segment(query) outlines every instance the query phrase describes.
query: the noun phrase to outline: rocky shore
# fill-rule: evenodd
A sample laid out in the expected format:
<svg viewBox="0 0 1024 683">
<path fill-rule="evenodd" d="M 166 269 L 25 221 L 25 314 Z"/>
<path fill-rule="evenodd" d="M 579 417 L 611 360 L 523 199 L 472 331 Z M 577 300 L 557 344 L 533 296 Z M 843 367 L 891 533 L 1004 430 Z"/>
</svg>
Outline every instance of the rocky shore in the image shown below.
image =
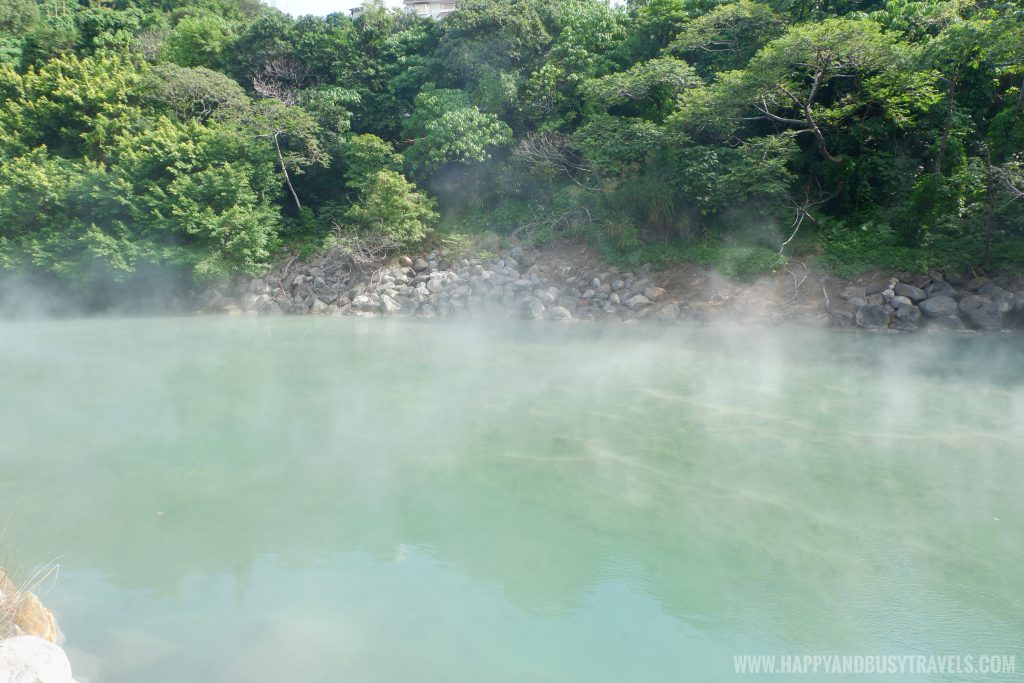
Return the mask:
<svg viewBox="0 0 1024 683">
<path fill-rule="evenodd" d="M 62 638 L 54 616 L 31 591 L 20 589 L 8 577 L 4 570 L 0 569 L 0 683 L 73 683 L 71 667 L 66 654 L 60 646 Z"/>
<path fill-rule="evenodd" d="M 631 272 L 602 264 L 593 251 L 578 243 L 565 243 L 540 249 L 517 246 L 492 255 L 459 256 L 446 249 L 402 255 L 373 270 L 359 271 L 336 253 L 318 256 L 301 263 L 292 258 L 258 277 L 207 290 L 197 299 L 200 312 L 268 315 L 297 314 L 479 318 L 520 318 L 525 320 L 647 322 L 663 324 L 722 321 L 756 324 L 802 323 L 816 326 L 909 332 L 925 329 L 998 331 L 1024 324 L 1024 279 L 1006 276 L 965 278 L 961 274 L 934 272 L 926 276 L 875 271 L 853 281 L 824 276 L 803 262 L 792 262 L 789 268 L 751 283 L 731 281 L 710 270 L 691 264 L 656 273 L 648 265 Z"/>
</svg>

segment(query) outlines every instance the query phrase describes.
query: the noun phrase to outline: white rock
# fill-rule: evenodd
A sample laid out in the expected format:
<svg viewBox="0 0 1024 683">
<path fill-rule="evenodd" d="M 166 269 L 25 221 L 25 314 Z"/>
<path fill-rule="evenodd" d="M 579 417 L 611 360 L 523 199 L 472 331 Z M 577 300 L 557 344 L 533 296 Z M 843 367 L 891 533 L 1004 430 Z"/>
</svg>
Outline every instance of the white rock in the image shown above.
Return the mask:
<svg viewBox="0 0 1024 683">
<path fill-rule="evenodd" d="M 41 638 L 33 636 L 20 636 L 0 641 L 0 683 L 74 683 L 70 664 L 66 655 L 60 647 Z"/>
</svg>

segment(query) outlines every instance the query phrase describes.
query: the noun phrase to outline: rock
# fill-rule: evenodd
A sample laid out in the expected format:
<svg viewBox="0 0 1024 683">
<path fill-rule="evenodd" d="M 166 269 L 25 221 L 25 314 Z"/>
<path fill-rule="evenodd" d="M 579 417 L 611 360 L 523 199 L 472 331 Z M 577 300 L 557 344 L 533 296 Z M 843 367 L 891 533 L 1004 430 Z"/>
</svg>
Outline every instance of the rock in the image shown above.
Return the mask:
<svg viewBox="0 0 1024 683">
<path fill-rule="evenodd" d="M 839 328 L 849 328 L 855 326 L 855 315 L 851 312 L 840 310 L 835 310 L 830 312 L 831 321 L 833 326 Z"/>
<path fill-rule="evenodd" d="M 883 293 L 875 293 L 867 296 L 866 301 L 868 305 L 878 306 L 882 306 L 886 303 L 886 299 Z"/>
<path fill-rule="evenodd" d="M 398 313 L 402 311 L 402 307 L 395 299 L 388 295 L 382 295 L 380 303 L 380 309 L 383 314 L 388 315 Z"/>
<path fill-rule="evenodd" d="M 611 287 L 613 291 L 618 291 L 626 287 L 626 285 L 624 281 L 620 279 L 611 282 Z"/>
<path fill-rule="evenodd" d="M 962 320 L 956 315 L 949 315 L 945 316 L 939 316 L 929 319 L 929 327 L 950 330 L 964 330 L 965 326 Z"/>
<path fill-rule="evenodd" d="M 255 294 L 261 294 L 265 293 L 267 288 L 266 284 L 262 278 L 256 278 L 251 281 L 249 288 L 249 291 Z"/>
<path fill-rule="evenodd" d="M 945 296 L 951 298 L 955 298 L 958 294 L 957 290 L 947 282 L 937 281 L 931 284 L 927 289 L 927 293 L 929 297 L 940 296 Z"/>
<path fill-rule="evenodd" d="M 960 301 L 959 308 L 975 328 L 988 331 L 997 331 L 1002 329 L 1002 313 L 998 304 L 990 300 L 973 295 L 967 295 Z"/>
<path fill-rule="evenodd" d="M 919 304 L 920 310 L 927 316 L 936 318 L 941 317 L 955 316 L 958 310 L 957 302 L 951 297 L 939 295 L 927 298 Z"/>
<path fill-rule="evenodd" d="M 378 309 L 380 305 L 379 301 L 374 295 L 362 294 L 352 298 L 352 306 L 358 310 L 363 311 L 372 311 Z"/>
<path fill-rule="evenodd" d="M 543 319 L 546 310 L 544 304 L 536 298 L 531 296 L 527 298 L 522 302 L 521 309 L 521 317 L 530 320 L 539 320 Z"/>
<path fill-rule="evenodd" d="M 898 295 L 891 298 L 888 303 L 894 308 L 898 308 L 901 306 L 907 306 L 912 305 L 911 299 L 905 296 Z"/>
<path fill-rule="evenodd" d="M 569 310 L 561 306 L 553 306 L 547 310 L 546 315 L 547 319 L 553 321 L 568 321 L 572 320 L 572 315 Z"/>
<path fill-rule="evenodd" d="M 856 320 L 857 325 L 867 328 L 884 328 L 888 326 L 890 321 L 890 312 L 885 306 L 870 304 L 857 309 Z"/>
<path fill-rule="evenodd" d="M 634 310 L 651 305 L 651 300 L 642 294 L 636 294 L 625 301 L 627 307 Z"/>
<path fill-rule="evenodd" d="M 438 277 L 432 277 L 427 281 L 426 286 L 427 290 L 431 293 L 439 293 L 444 287 L 444 282 L 442 278 Z"/>
<path fill-rule="evenodd" d="M 311 313 L 316 314 L 324 314 L 328 311 L 329 305 L 323 301 L 317 298 L 318 299 L 314 299 L 309 309 Z"/>
<path fill-rule="evenodd" d="M 0 641 L 0 683 L 74 683 L 70 664 L 66 655 L 60 647 L 39 637 L 25 635 Z"/>
<path fill-rule="evenodd" d="M 621 297 L 617 292 L 613 292 L 613 293 L 609 295 L 609 302 L 614 305 L 619 305 L 621 302 Z"/>
<path fill-rule="evenodd" d="M 976 292 L 991 281 L 990 279 L 982 276 L 974 278 L 964 283 L 964 287 L 971 292 Z"/>
<path fill-rule="evenodd" d="M 402 268 L 406 268 L 413 267 L 414 263 L 412 259 L 408 256 L 403 255 L 398 259 L 398 263 Z"/>
<path fill-rule="evenodd" d="M 893 288 L 895 295 L 905 297 L 911 300 L 911 302 L 916 303 L 925 299 L 928 298 L 928 294 L 922 289 L 913 285 L 900 283 Z"/>
<path fill-rule="evenodd" d="M 19 592 L 14 583 L 9 579 L 4 571 L 0 568 L 0 605 L 4 605 L 5 612 L 10 603 L 14 603 L 11 619 L 21 634 L 38 637 L 51 642 L 57 642 L 59 635 L 59 631 L 53 613 L 45 607 L 33 592 Z"/>
<path fill-rule="evenodd" d="M 890 329 L 906 332 L 915 332 L 920 329 L 917 323 L 896 319 L 890 326 Z"/>
<path fill-rule="evenodd" d="M 916 324 L 920 321 L 922 314 L 920 308 L 911 304 L 905 304 L 896 308 L 896 318 L 903 322 Z"/>
<path fill-rule="evenodd" d="M 418 317 L 429 318 L 433 318 L 438 314 L 435 308 L 432 304 L 426 303 L 421 306 L 418 311 L 417 314 Z"/>
<path fill-rule="evenodd" d="M 879 294 L 886 288 L 884 284 L 878 281 L 868 283 L 865 287 L 865 296 L 870 296 L 875 294 Z"/>
<path fill-rule="evenodd" d="M 667 303 L 656 306 L 652 314 L 652 318 L 658 322 L 667 323 L 672 323 L 679 319 L 681 311 L 678 305 L 674 303 Z"/>
<path fill-rule="evenodd" d="M 426 260 L 419 256 L 414 262 L 412 266 L 416 272 L 421 272 L 425 271 L 429 268 L 429 264 Z"/>
<path fill-rule="evenodd" d="M 643 295 L 651 301 L 655 302 L 663 296 L 666 292 L 666 290 L 660 287 L 649 287 L 643 290 Z"/>
</svg>

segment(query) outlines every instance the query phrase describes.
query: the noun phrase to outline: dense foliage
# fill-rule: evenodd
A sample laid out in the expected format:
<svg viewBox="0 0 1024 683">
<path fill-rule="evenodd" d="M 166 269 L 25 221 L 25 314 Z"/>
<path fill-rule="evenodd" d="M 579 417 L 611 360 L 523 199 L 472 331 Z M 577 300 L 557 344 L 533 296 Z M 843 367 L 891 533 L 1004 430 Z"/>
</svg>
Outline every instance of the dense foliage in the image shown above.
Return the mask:
<svg viewBox="0 0 1024 683">
<path fill-rule="evenodd" d="M 457 10 L 439 22 L 372 4 L 354 21 L 345 14 L 294 19 L 253 0 L 7 0 L 0 9 L 0 268 L 46 272 L 84 286 L 127 281 L 141 269 L 172 269 L 199 279 L 260 270 L 277 249 L 365 235 L 411 245 L 438 230 L 495 230 L 538 240 L 561 234 L 584 235 L 623 261 L 723 260 L 736 272 L 778 267 L 782 244 L 825 249 L 823 262 L 844 273 L 869 266 L 1019 268 L 1024 223 L 1024 11 L 1018 1 L 964 0 L 637 0 L 619 8 L 598 0 L 459 0 Z"/>
</svg>

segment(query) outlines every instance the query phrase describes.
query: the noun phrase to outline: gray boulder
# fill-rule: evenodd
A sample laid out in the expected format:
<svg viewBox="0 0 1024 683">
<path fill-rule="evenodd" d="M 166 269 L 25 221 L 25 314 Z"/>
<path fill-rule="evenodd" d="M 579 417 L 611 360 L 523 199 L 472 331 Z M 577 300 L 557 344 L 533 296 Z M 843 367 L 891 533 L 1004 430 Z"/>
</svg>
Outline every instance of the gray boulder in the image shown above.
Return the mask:
<svg viewBox="0 0 1024 683">
<path fill-rule="evenodd" d="M 658 322 L 667 323 L 675 322 L 680 316 L 681 311 L 678 305 L 674 303 L 665 303 L 657 306 L 652 313 L 652 318 Z"/>
<path fill-rule="evenodd" d="M 890 321 L 890 313 L 888 308 L 878 305 L 869 304 L 869 305 L 858 308 L 856 314 L 856 322 L 859 326 L 867 328 L 884 328 L 888 326 Z"/>
<path fill-rule="evenodd" d="M 920 321 L 922 314 L 920 308 L 911 304 L 903 305 L 896 308 L 896 316 L 901 322 L 916 324 Z"/>
<path fill-rule="evenodd" d="M 381 312 L 386 315 L 396 314 L 402 311 L 402 307 L 395 299 L 388 295 L 384 295 L 381 297 L 380 306 Z"/>
<path fill-rule="evenodd" d="M 899 283 L 893 289 L 896 296 L 902 296 L 911 300 L 911 302 L 916 303 L 927 298 L 928 294 L 923 289 L 909 284 Z"/>
<path fill-rule="evenodd" d="M 934 328 L 957 331 L 966 329 L 964 324 L 958 315 L 949 315 L 947 316 L 939 316 L 929 319 L 929 326 Z"/>
<path fill-rule="evenodd" d="M 543 303 L 536 298 L 531 296 L 526 298 L 521 305 L 521 317 L 530 320 L 543 320 L 546 309 Z"/>
<path fill-rule="evenodd" d="M 636 294 L 625 301 L 627 307 L 634 310 L 647 306 L 651 304 L 651 300 L 642 294 Z"/>
<path fill-rule="evenodd" d="M 648 287 L 643 290 L 643 295 L 653 302 L 658 301 L 666 292 L 666 290 L 660 287 Z"/>
<path fill-rule="evenodd" d="M 942 317 L 955 316 L 958 310 L 957 302 L 951 297 L 939 295 L 930 297 L 919 303 L 919 307 L 924 314 L 930 317 Z"/>
<path fill-rule="evenodd" d="M 960 310 L 973 326 L 979 329 L 989 331 L 997 331 L 1002 329 L 1002 313 L 998 304 L 990 300 L 973 295 L 967 295 L 961 301 L 959 305 Z"/>
<path fill-rule="evenodd" d="M 898 309 L 901 306 L 907 306 L 912 305 L 912 300 L 905 296 L 900 295 L 896 295 L 891 298 L 888 303 L 894 308 Z"/>
<path fill-rule="evenodd" d="M 560 306 L 554 306 L 546 310 L 546 319 L 553 321 L 568 321 L 572 320 L 572 314 L 567 308 Z"/>
<path fill-rule="evenodd" d="M 943 296 L 953 298 L 957 296 L 958 292 L 953 286 L 946 282 L 942 281 L 938 281 L 932 283 L 927 289 L 928 297 Z"/>
<path fill-rule="evenodd" d="M 429 267 L 429 263 L 424 259 L 422 257 L 418 257 L 414 262 L 412 266 L 415 271 L 418 272 L 426 271 Z"/>
</svg>

